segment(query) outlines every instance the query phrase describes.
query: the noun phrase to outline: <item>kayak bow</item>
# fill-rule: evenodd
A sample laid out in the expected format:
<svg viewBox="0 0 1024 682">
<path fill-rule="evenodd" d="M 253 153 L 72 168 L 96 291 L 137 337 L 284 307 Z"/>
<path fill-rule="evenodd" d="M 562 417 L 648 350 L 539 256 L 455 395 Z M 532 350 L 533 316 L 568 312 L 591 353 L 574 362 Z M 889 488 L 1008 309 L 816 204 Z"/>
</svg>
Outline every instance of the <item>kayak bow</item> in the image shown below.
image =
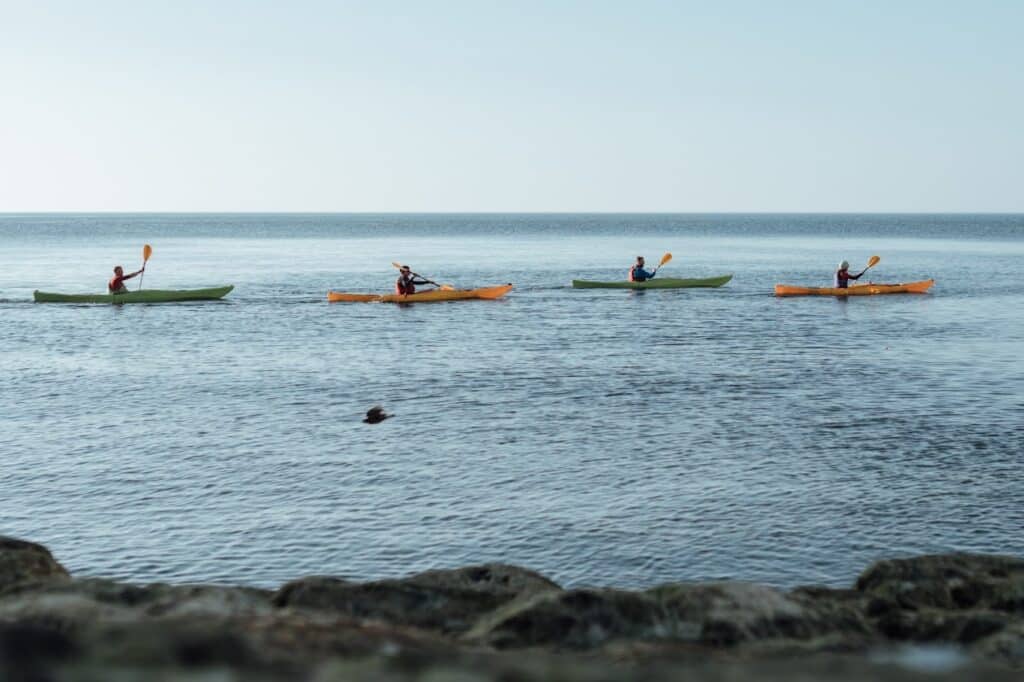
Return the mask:
<svg viewBox="0 0 1024 682">
<path fill-rule="evenodd" d="M 732 274 L 707 278 L 690 278 L 686 279 L 674 278 L 658 278 L 647 280 L 643 282 L 619 281 L 604 282 L 600 281 L 572 280 L 572 288 L 605 288 L 628 289 L 661 289 L 721 287 L 732 279 Z"/>
<path fill-rule="evenodd" d="M 139 303 L 158 303 L 200 300 L 215 300 L 223 297 L 233 290 L 233 285 L 220 287 L 188 290 L 147 290 L 133 291 L 120 294 L 67 294 L 43 292 L 36 290 L 33 295 L 34 301 L 38 303 L 85 303 L 108 304 Z"/>
<path fill-rule="evenodd" d="M 785 285 L 775 285 L 775 296 L 823 295 L 828 296 L 852 296 L 909 293 L 926 293 L 934 283 L 933 279 L 908 283 L 888 284 L 879 284 L 871 283 L 857 284 L 845 289 L 832 287 L 805 287 Z"/>
<path fill-rule="evenodd" d="M 476 299 L 496 299 L 506 295 L 513 287 L 512 283 L 496 286 L 479 288 L 467 290 L 452 290 L 436 289 L 407 295 L 395 294 L 357 294 L 329 291 L 326 298 L 330 302 L 378 302 L 401 303 L 453 301 Z"/>
</svg>

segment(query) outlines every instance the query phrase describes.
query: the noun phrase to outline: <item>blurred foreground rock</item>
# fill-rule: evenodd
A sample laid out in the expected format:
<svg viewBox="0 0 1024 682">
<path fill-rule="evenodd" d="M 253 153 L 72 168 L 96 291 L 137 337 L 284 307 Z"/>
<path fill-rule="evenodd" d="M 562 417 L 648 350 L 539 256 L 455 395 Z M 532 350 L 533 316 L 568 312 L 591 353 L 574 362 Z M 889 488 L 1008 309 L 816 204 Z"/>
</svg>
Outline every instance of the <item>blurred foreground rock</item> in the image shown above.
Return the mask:
<svg viewBox="0 0 1024 682">
<path fill-rule="evenodd" d="M 881 561 L 863 573 L 852 590 L 805 587 L 787 591 L 741 582 L 667 584 L 643 591 L 607 589 L 564 589 L 534 571 L 498 564 L 426 572 L 400 579 L 356 583 L 335 577 L 310 577 L 288 583 L 275 592 L 245 587 L 128 584 L 96 578 L 72 578 L 43 546 L 0 537 L 0 679 L 7 680 L 419 680 L 513 681 L 548 680 L 1019 680 L 1024 677 L 1024 561 L 1015 558 L 956 554 Z"/>
</svg>

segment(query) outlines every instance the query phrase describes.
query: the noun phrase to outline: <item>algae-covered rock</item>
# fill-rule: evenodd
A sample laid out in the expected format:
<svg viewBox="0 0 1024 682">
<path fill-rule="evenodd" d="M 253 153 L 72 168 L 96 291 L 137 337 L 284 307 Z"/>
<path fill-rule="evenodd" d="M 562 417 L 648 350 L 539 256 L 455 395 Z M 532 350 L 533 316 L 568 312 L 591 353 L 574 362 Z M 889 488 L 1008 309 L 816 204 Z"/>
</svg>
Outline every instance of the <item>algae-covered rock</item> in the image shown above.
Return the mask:
<svg viewBox="0 0 1024 682">
<path fill-rule="evenodd" d="M 861 574 L 857 581 L 857 589 L 873 599 L 891 603 L 906 609 L 929 608 L 952 609 L 974 609 L 983 608 L 1024 614 L 1024 559 L 993 555 L 947 554 L 879 561 Z M 880 611 L 885 607 L 877 604 L 872 607 Z"/>
<path fill-rule="evenodd" d="M 239 587 L 155 584 L 139 586 L 99 578 L 88 578 L 59 581 L 41 582 L 24 582 L 0 596 L 0 620 L 39 623 L 67 632 L 96 623 L 130 623 L 155 619 L 176 619 L 215 620 L 242 615 L 251 616 L 273 612 L 270 591 Z"/>
<path fill-rule="evenodd" d="M 741 582 L 673 583 L 641 591 L 583 588 L 566 590 L 533 571 L 497 564 L 425 572 L 402 579 L 360 583 L 314 576 L 286 584 L 275 592 L 251 588 L 209 585 L 135 585 L 98 578 L 72 579 L 42 546 L 5 538 L 0 543 L 0 679 L 69 680 L 126 679 L 229 680 L 355 679 L 429 681 L 642 680 L 890 680 L 1018 679 L 1024 660 L 1023 559 L 957 554 L 880 562 L 861 575 L 856 589 L 804 587 L 788 591 Z M 917 660 L 946 667 L 924 672 L 911 669 Z"/>
<path fill-rule="evenodd" d="M 24 581 L 36 581 L 68 578 L 69 574 L 65 568 L 54 559 L 49 550 L 41 545 L 17 539 L 0 536 L 0 593 Z"/>
<path fill-rule="evenodd" d="M 592 648 L 623 640 L 655 641 L 665 640 L 711 647 L 728 647 L 759 640 L 786 639 L 808 640 L 829 636 L 833 644 L 838 636 L 854 637 L 859 645 L 870 637 L 870 626 L 855 605 L 802 595 L 792 595 L 773 588 L 745 583 L 680 584 L 662 585 L 644 592 L 584 589 L 539 595 L 530 599 L 518 600 L 482 619 L 467 637 L 500 648 L 545 646 L 580 649 Z"/>
<path fill-rule="evenodd" d="M 478 618 L 519 597 L 559 589 L 556 584 L 536 572 L 497 563 L 460 569 L 427 571 L 407 578 L 360 583 L 329 577 L 308 577 L 284 585 L 274 596 L 274 604 L 280 607 L 296 607 L 321 609 L 356 617 L 374 619 L 449 633 L 460 633 L 470 628 Z"/>
<path fill-rule="evenodd" d="M 993 662 L 997 661 L 1018 668 L 1024 668 L 1024 621 L 1018 620 L 993 634 L 973 642 L 969 650 L 976 660 L 981 660 Z"/>
<path fill-rule="evenodd" d="M 807 640 L 837 634 L 861 638 L 868 635 L 870 628 L 857 607 L 840 599 L 825 598 L 826 594 L 788 593 L 767 586 L 738 582 L 698 584 L 686 583 L 661 586 L 650 591 L 674 618 L 679 632 L 696 631 L 699 642 L 715 646 L 731 646 L 747 642 L 770 639 L 788 639 Z"/>
<path fill-rule="evenodd" d="M 656 598 L 645 593 L 606 589 L 577 589 L 543 593 L 517 600 L 483 619 L 467 635 L 468 641 L 478 641 L 501 649 L 542 646 L 578 649 L 594 648 L 612 640 L 624 638 L 645 639 L 665 638 L 675 635 L 675 622 Z"/>
</svg>

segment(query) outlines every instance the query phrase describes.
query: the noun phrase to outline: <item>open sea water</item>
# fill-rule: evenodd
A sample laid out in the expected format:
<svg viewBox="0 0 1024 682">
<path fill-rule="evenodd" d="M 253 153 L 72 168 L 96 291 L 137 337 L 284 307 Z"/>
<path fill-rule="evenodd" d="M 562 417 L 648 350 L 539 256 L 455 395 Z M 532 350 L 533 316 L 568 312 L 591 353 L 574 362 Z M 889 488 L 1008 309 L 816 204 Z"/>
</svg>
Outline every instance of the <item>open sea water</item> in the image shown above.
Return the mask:
<svg viewBox="0 0 1024 682">
<path fill-rule="evenodd" d="M 45 543 L 72 572 L 138 581 L 225 582 L 270 586 L 310 573 L 369 579 L 494 560 L 525 565 L 568 585 L 647 586 L 665 581 L 734 578 L 785 586 L 805 583 L 848 584 L 872 559 L 956 550 L 1024 555 L 1024 293 L 1024 215 L 10 215 L 0 216 L 0 533 Z M 187 288 L 232 283 L 237 289 L 221 302 L 126 306 L 33 304 L 31 291 L 100 292 L 116 264 L 138 268 L 143 242 L 155 248 L 142 284 L 147 288 Z M 326 291 L 390 291 L 396 259 L 441 282 L 467 287 L 513 282 L 516 288 L 503 300 L 415 305 L 327 304 Z M 873 253 L 883 259 L 865 278 L 877 282 L 937 279 L 928 295 L 776 299 L 774 283 L 828 285 L 837 262 L 845 258 L 858 271 Z M 735 275 L 725 288 L 636 292 L 569 289 L 572 278 L 623 279 L 636 254 L 655 264 L 666 250 L 675 254 L 662 276 Z M 363 413 L 378 402 L 396 417 L 377 425 L 361 424 Z"/>
</svg>

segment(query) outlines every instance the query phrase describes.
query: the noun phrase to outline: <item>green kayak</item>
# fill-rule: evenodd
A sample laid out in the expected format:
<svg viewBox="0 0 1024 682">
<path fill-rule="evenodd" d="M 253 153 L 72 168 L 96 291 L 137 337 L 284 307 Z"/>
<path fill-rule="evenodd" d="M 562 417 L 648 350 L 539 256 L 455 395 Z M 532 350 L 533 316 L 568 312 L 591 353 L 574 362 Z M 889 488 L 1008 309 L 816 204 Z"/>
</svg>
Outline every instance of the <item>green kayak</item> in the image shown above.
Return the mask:
<svg viewBox="0 0 1024 682">
<path fill-rule="evenodd" d="M 710 287 L 721 287 L 732 279 L 732 274 L 717 277 L 705 278 L 657 278 L 641 282 L 619 281 L 608 282 L 579 280 L 572 280 L 572 288 L 605 288 L 628 289 L 664 289 Z"/>
<path fill-rule="evenodd" d="M 42 292 L 38 290 L 34 292 L 34 301 L 38 303 L 100 303 L 104 304 L 141 303 L 157 303 L 202 300 L 213 300 L 222 298 L 233 289 L 233 284 L 222 287 L 188 290 L 150 290 L 132 291 L 121 294 L 66 294 Z"/>
</svg>

